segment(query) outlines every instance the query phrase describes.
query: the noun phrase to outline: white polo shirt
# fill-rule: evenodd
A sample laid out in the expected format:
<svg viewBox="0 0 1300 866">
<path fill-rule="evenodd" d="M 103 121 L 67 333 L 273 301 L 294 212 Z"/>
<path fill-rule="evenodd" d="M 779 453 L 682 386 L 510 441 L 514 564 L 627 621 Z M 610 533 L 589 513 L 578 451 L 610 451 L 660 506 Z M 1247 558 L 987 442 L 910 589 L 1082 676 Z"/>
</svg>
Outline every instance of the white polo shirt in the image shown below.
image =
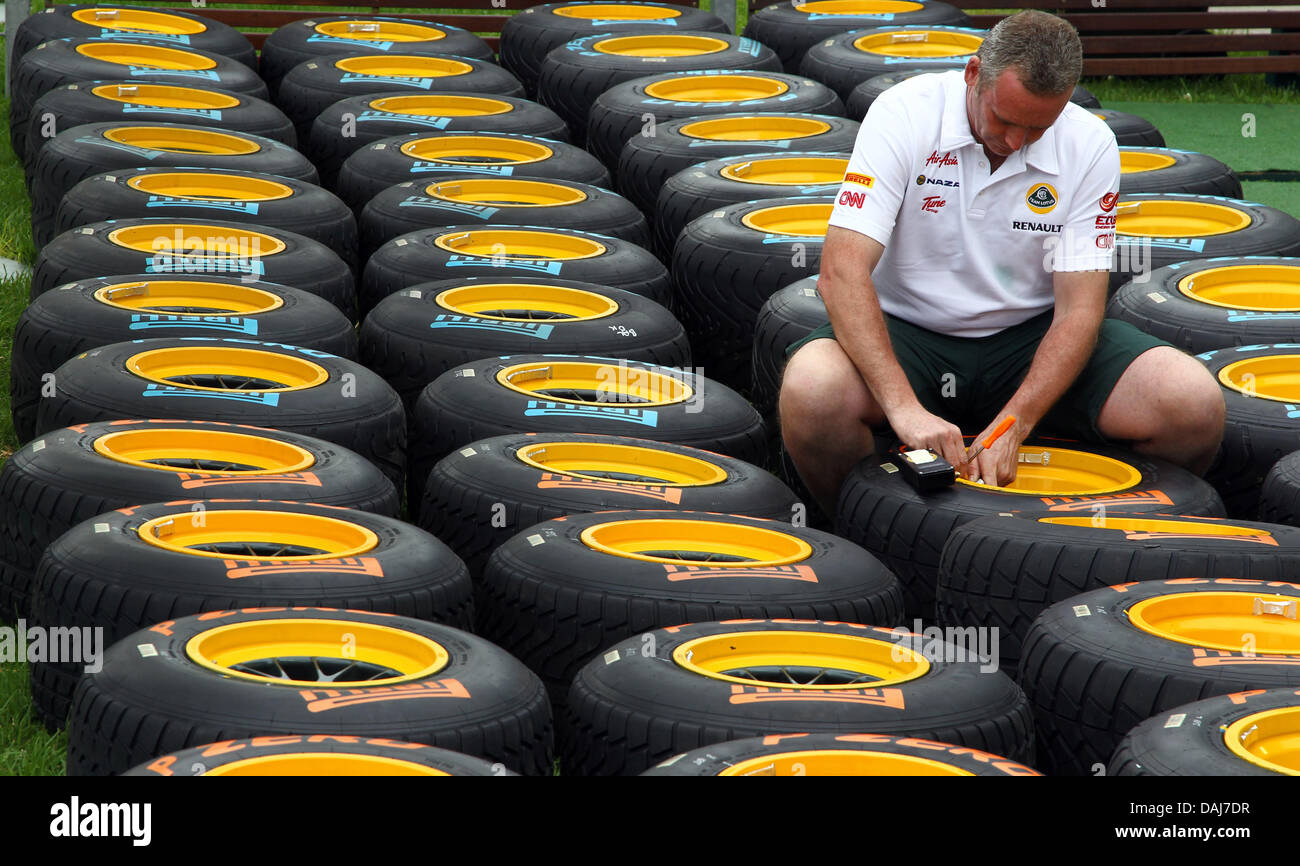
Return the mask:
<svg viewBox="0 0 1300 866">
<path fill-rule="evenodd" d="M 931 330 L 959 337 L 985 337 L 1053 308 L 1053 271 L 1110 270 L 1121 164 L 1115 139 L 1105 122 L 1071 102 L 1039 140 L 1016 151 L 991 175 L 983 147 L 974 140 L 966 110 L 966 85 L 961 70 L 913 77 L 890 88 L 874 101 L 860 131 L 829 223 L 870 236 L 886 249 L 872 276 L 884 312 Z"/>
</svg>

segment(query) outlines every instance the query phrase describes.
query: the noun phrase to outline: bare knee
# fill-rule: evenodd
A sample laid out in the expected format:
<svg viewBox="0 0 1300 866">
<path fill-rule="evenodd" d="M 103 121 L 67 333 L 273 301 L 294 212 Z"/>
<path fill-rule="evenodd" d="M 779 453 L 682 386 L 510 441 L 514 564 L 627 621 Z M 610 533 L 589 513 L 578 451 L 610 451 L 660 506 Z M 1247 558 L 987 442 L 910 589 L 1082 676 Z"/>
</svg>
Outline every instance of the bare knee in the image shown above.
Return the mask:
<svg viewBox="0 0 1300 866">
<path fill-rule="evenodd" d="M 880 412 L 852 362 L 835 341 L 827 339 L 815 341 L 804 346 L 789 360 L 783 377 L 779 398 L 779 413 L 784 428 L 816 430 L 820 428 L 840 426 L 849 423 L 857 425 L 879 423 Z"/>
</svg>

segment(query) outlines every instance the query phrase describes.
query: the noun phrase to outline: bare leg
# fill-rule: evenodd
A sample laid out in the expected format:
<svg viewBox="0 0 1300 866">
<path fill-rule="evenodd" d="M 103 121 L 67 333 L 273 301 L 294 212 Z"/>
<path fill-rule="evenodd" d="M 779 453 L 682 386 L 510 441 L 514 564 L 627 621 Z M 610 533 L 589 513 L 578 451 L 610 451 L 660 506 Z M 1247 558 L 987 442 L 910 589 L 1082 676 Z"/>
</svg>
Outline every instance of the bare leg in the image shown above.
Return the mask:
<svg viewBox="0 0 1300 866">
<path fill-rule="evenodd" d="M 1208 370 L 1195 359 L 1171 347 L 1156 347 L 1137 357 L 1121 377 L 1103 407 L 1098 419 L 1099 431 L 1109 438 L 1131 441 L 1133 450 L 1141 454 L 1163 458 L 1201 475 L 1208 469 L 1222 440 L 1226 410 L 1220 387 Z"/>
<path fill-rule="evenodd" d="M 884 422 L 884 415 L 849 358 L 834 339 L 820 339 L 807 344 L 796 352 L 787 365 L 779 395 L 779 412 L 784 443 L 804 482 L 825 514 L 833 518 L 843 480 L 854 465 L 873 451 L 874 445 L 870 427 Z"/>
</svg>

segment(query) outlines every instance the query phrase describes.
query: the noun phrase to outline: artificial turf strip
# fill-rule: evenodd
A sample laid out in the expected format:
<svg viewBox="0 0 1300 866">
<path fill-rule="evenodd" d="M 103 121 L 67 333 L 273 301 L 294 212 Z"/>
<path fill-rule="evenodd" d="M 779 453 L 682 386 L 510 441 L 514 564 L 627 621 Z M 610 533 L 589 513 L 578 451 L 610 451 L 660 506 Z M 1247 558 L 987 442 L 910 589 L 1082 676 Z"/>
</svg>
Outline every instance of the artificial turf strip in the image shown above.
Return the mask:
<svg viewBox="0 0 1300 866">
<path fill-rule="evenodd" d="M 1295 145 L 1300 139 L 1300 104 L 1226 103 L 1164 103 L 1102 100 L 1104 107 L 1138 115 L 1153 123 L 1163 135 L 1169 147 L 1203 153 L 1221 160 L 1238 172 L 1277 170 L 1300 172 L 1300 152 Z M 1253 138 L 1242 133 L 1251 131 L 1247 115 L 1254 116 Z"/>
<path fill-rule="evenodd" d="M 1300 219 L 1300 182 L 1279 182 L 1243 181 L 1243 195 L 1246 200 L 1263 204 L 1280 209 Z"/>
</svg>

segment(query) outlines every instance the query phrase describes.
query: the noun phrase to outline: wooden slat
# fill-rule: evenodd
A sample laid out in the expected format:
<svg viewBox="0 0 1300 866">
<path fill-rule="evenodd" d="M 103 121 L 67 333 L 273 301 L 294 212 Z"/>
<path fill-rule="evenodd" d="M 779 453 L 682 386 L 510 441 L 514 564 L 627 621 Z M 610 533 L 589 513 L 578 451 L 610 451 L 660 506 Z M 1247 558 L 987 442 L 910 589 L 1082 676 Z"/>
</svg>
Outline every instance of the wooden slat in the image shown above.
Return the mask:
<svg viewBox="0 0 1300 866">
<path fill-rule="evenodd" d="M 1188 53 L 1227 51 L 1300 50 L 1300 33 L 1280 34 L 1197 35 L 1191 34 L 1164 36 L 1087 36 L 1082 39 L 1085 56 L 1094 56 L 1098 54 L 1152 54 L 1164 51 Z"/>
<path fill-rule="evenodd" d="M 1300 55 L 1240 57 L 1120 58 L 1085 58 L 1083 75 L 1127 75 L 1158 76 L 1202 74 L 1275 72 L 1300 72 Z"/>
</svg>

